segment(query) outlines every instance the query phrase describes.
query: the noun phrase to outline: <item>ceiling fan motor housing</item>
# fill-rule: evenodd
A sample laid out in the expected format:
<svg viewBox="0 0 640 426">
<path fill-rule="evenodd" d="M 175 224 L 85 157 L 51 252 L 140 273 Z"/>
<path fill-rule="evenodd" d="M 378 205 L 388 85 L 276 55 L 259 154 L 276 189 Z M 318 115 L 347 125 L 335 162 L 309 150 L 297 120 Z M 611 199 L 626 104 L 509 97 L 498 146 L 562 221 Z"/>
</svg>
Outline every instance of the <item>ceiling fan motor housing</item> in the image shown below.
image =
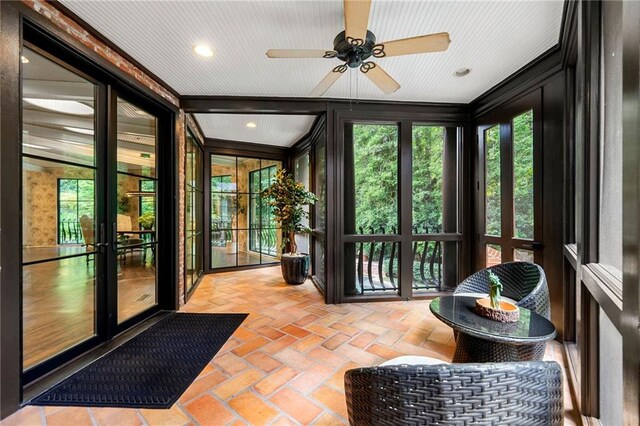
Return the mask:
<svg viewBox="0 0 640 426">
<path fill-rule="evenodd" d="M 375 36 L 371 31 L 367 31 L 365 40 L 357 39 L 347 39 L 345 36 L 345 31 L 341 31 L 334 39 L 334 49 L 337 53 L 336 57 L 345 62 L 351 68 L 356 68 L 362 65 L 363 62 L 372 55 L 376 40 Z"/>
</svg>

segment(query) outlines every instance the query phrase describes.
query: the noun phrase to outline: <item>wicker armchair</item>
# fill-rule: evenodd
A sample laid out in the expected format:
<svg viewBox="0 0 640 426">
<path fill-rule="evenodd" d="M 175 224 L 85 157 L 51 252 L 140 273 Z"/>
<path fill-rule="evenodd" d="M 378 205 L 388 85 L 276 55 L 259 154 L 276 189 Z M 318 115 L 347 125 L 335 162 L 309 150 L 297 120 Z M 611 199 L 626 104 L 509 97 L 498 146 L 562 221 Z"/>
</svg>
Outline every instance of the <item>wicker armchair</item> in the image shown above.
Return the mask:
<svg viewBox="0 0 640 426">
<path fill-rule="evenodd" d="M 561 425 L 563 421 L 563 389 L 561 368 L 556 362 L 531 362 L 474 364 L 407 365 L 361 368 L 349 370 L 345 373 L 345 389 L 349 420 L 351 425 L 496 425 Z"/>
<path fill-rule="evenodd" d="M 493 266 L 474 273 L 457 286 L 454 295 L 484 293 L 489 294 L 488 270 L 492 271 L 499 277 L 503 287 L 502 295 L 515 301 L 517 305 L 532 310 L 550 320 L 550 306 L 549 291 L 544 270 L 538 265 L 526 262 L 512 262 Z"/>
</svg>

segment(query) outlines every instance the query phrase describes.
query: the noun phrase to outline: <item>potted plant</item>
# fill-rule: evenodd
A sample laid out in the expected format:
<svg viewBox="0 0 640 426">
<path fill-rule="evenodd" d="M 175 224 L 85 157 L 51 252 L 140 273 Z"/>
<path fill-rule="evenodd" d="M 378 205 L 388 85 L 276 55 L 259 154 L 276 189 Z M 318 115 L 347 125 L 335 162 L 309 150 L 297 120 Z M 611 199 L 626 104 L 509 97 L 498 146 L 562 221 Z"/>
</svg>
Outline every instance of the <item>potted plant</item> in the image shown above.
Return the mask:
<svg viewBox="0 0 640 426">
<path fill-rule="evenodd" d="M 153 227 L 155 223 L 155 216 L 152 212 L 148 212 L 146 213 L 145 213 L 139 217 L 138 221 L 140 225 L 143 230 L 151 230 Z"/>
<path fill-rule="evenodd" d="M 501 300 L 502 285 L 498 276 L 494 274 L 491 270 L 488 270 L 489 288 L 489 297 L 476 300 L 475 309 L 476 313 L 490 319 L 501 322 L 517 322 L 519 318 L 519 307 L 507 301 Z"/>
<path fill-rule="evenodd" d="M 288 250 L 288 253 L 283 253 L 281 260 L 281 268 L 284 280 L 290 284 L 303 284 L 308 275 L 310 262 L 308 254 L 298 253 L 295 238 L 296 233 L 309 233 L 310 229 L 302 225 L 302 219 L 308 217 L 308 213 L 303 207 L 314 203 L 317 199 L 315 195 L 305 189 L 303 184 L 295 181 L 292 176 L 283 169 L 276 172 L 275 178 L 271 185 L 261 192 L 261 197 L 265 198 L 271 208 L 276 221 L 280 224 L 283 233 L 282 244 L 283 251 Z"/>
</svg>

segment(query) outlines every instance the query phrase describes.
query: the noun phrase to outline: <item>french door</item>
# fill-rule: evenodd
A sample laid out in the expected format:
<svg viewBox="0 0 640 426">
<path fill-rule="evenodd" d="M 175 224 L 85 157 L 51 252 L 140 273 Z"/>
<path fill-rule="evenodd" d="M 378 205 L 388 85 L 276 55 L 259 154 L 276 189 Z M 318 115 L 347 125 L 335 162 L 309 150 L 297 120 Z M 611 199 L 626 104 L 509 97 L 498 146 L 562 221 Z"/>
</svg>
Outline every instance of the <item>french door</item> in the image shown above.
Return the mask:
<svg viewBox="0 0 640 426">
<path fill-rule="evenodd" d="M 476 189 L 477 193 L 478 243 L 476 268 L 480 269 L 500 263 L 515 261 L 526 261 L 542 264 L 544 245 L 542 230 L 542 146 L 540 126 L 540 93 L 536 92 L 515 102 L 502 110 L 499 116 L 488 117 L 483 119 L 486 123 L 477 126 L 478 150 L 478 161 Z"/>
<path fill-rule="evenodd" d="M 22 71 L 22 278 L 23 382 L 28 383 L 103 342 L 159 310 L 156 259 L 160 252 L 157 223 L 160 213 L 156 195 L 159 185 L 158 138 L 162 114 L 154 105 L 127 92 L 120 92 L 72 67 L 34 46 L 28 45 L 23 48 Z"/>
</svg>

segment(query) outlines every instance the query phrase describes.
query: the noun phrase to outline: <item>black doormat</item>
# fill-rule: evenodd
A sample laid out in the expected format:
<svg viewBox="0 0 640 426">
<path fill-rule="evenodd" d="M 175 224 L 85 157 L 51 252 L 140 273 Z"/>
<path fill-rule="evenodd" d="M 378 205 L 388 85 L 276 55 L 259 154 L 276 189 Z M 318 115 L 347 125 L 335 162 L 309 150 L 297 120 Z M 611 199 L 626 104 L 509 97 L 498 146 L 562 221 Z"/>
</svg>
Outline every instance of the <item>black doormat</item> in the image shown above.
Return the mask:
<svg viewBox="0 0 640 426">
<path fill-rule="evenodd" d="M 249 314 L 206 314 L 174 313 L 169 316 L 32 400 L 29 405 L 145 408 L 170 408 L 173 404 L 188 387 Z"/>
</svg>

